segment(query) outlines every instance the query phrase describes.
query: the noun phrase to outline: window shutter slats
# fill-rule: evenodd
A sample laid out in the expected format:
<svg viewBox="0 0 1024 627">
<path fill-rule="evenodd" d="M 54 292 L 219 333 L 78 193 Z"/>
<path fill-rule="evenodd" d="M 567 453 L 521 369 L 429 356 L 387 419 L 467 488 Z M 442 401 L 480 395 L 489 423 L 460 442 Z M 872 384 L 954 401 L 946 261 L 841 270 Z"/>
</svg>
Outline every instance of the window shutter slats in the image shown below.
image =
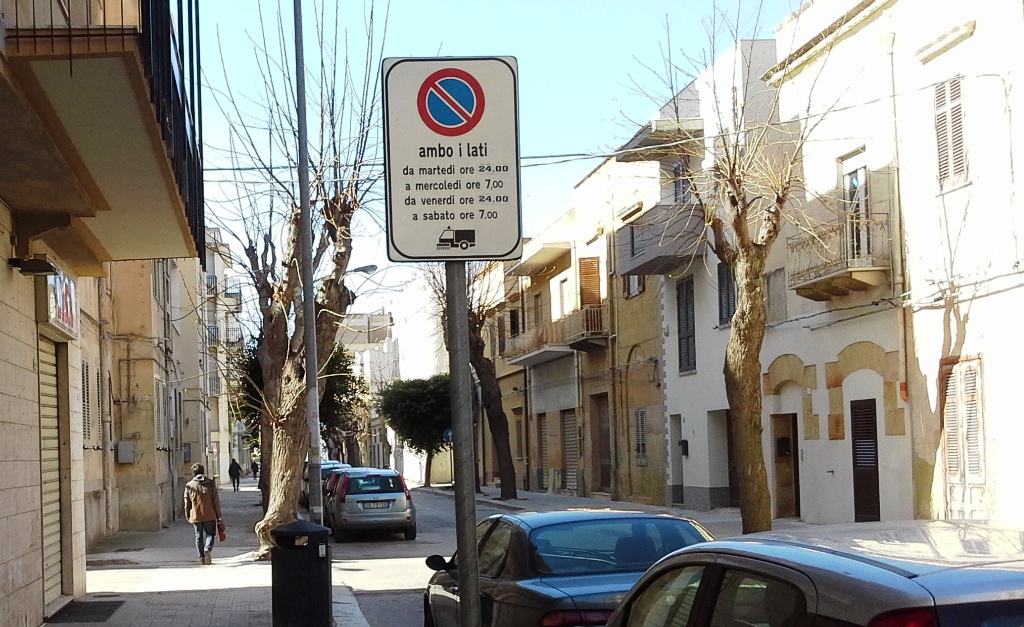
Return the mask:
<svg viewBox="0 0 1024 627">
<path fill-rule="evenodd" d="M 960 176 L 966 172 L 966 163 L 963 133 L 962 107 L 958 104 L 950 108 L 950 157 L 953 177 Z"/>
<path fill-rule="evenodd" d="M 92 435 L 91 404 L 90 403 L 90 386 L 89 365 L 87 361 L 82 361 L 81 365 L 82 385 L 81 393 L 82 405 L 82 413 L 83 441 L 91 441 Z"/>
<path fill-rule="evenodd" d="M 950 180 L 961 182 L 967 174 L 966 150 L 964 134 L 961 83 L 960 79 L 954 79 L 935 86 L 935 119 L 938 165 L 938 177 L 940 184 Z"/>
<path fill-rule="evenodd" d="M 969 479 L 973 482 L 984 482 L 983 471 L 983 438 L 980 407 L 980 397 L 978 387 L 978 370 L 973 367 L 966 367 L 963 374 L 964 420 L 964 441 L 966 468 Z"/>
<path fill-rule="evenodd" d="M 945 111 L 937 113 L 935 122 L 938 154 L 938 175 L 940 182 L 950 178 L 949 157 L 949 139 L 947 115 Z"/>
<path fill-rule="evenodd" d="M 957 379 L 952 369 L 945 377 L 945 383 L 946 389 L 943 416 L 946 444 L 946 473 L 949 478 L 959 477 L 961 465 L 959 423 L 957 408 Z"/>
<path fill-rule="evenodd" d="M 600 280 L 600 261 L 598 257 L 579 258 L 580 268 L 579 272 L 580 278 L 580 291 L 581 305 L 600 305 L 601 301 Z"/>
<path fill-rule="evenodd" d="M 696 370 L 695 331 L 694 304 L 694 286 L 693 277 L 690 276 L 680 280 L 677 284 L 677 315 L 679 362 L 679 371 L 684 372 Z"/>
</svg>

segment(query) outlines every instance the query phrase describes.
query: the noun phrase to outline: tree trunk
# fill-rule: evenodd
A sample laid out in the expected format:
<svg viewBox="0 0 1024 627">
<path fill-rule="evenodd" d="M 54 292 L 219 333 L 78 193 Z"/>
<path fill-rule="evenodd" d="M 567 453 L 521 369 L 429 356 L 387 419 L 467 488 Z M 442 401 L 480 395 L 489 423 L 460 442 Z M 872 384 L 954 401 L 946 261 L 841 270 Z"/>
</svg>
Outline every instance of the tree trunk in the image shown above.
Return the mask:
<svg viewBox="0 0 1024 627">
<path fill-rule="evenodd" d="M 482 320 L 471 311 L 469 315 L 469 331 L 470 361 L 481 387 L 481 402 L 486 414 L 488 426 L 492 435 L 501 487 L 499 500 L 517 500 L 517 482 L 515 468 L 511 451 L 508 421 L 503 408 L 501 391 L 493 361 L 487 358 L 484 353 L 484 341 L 480 331 L 482 327 Z"/>
<path fill-rule="evenodd" d="M 362 466 L 361 454 L 359 442 L 357 436 L 346 436 L 344 446 L 345 444 L 346 462 L 354 467 Z"/>
<path fill-rule="evenodd" d="M 261 543 L 256 555 L 256 559 L 269 559 L 271 548 L 273 544 L 270 532 L 279 526 L 295 521 L 297 517 L 297 504 L 301 493 L 303 465 L 309 448 L 309 430 L 305 415 L 305 402 L 297 402 L 288 415 L 273 424 L 273 455 L 270 476 L 271 485 L 269 507 L 263 519 L 256 526 L 256 531 Z M 310 477 L 309 490 L 320 489 L 318 477 Z"/>
<path fill-rule="evenodd" d="M 431 476 L 433 455 L 428 453 L 426 456 L 425 468 L 424 479 L 423 483 L 424 487 L 431 487 Z"/>
<path fill-rule="evenodd" d="M 766 317 L 763 276 L 766 255 L 759 250 L 739 249 L 732 265 L 737 290 L 737 307 L 732 320 L 724 367 L 726 392 L 730 410 L 735 459 L 738 470 L 740 503 L 743 534 L 771 530 L 770 498 L 762 439 L 762 401 L 760 353 L 765 332 Z"/>
<path fill-rule="evenodd" d="M 269 506 L 270 488 L 270 470 L 272 465 L 273 455 L 273 429 L 270 423 L 270 418 L 266 416 L 265 412 L 261 412 L 260 427 L 260 472 L 258 484 L 261 494 L 261 505 L 264 515 L 268 510 Z"/>
</svg>

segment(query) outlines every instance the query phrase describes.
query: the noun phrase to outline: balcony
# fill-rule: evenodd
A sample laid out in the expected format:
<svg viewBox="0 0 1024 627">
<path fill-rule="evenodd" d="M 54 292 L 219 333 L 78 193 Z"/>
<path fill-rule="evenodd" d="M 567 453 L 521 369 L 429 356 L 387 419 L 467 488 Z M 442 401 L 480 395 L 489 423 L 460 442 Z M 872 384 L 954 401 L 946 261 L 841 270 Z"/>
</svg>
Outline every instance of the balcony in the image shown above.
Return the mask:
<svg viewBox="0 0 1024 627">
<path fill-rule="evenodd" d="M 507 340 L 504 356 L 510 365 L 523 366 L 534 366 L 569 355 L 575 351 L 566 344 L 563 320 L 557 320 L 536 325 Z"/>
<path fill-rule="evenodd" d="M 618 275 L 665 275 L 684 266 L 696 255 L 702 254 L 705 228 L 704 215 L 695 203 L 659 204 L 631 222 L 616 231 L 617 271 Z"/>
<path fill-rule="evenodd" d="M 617 160 L 623 162 L 658 161 L 676 159 L 687 150 L 686 142 L 703 138 L 703 119 L 698 117 L 690 118 L 677 118 L 655 119 L 640 129 L 618 152 Z"/>
<path fill-rule="evenodd" d="M 207 325 L 208 333 L 208 340 L 210 346 L 215 346 L 219 343 L 220 339 L 220 331 L 218 325 Z"/>
<path fill-rule="evenodd" d="M 196 102 L 199 72 L 198 55 L 190 39 L 175 32 L 177 26 L 194 33 L 199 20 L 194 12 L 168 0 L 0 0 L 3 33 L 0 60 L 0 169 L 0 198 L 15 212 L 16 256 L 28 256 L 33 239 L 48 243 L 69 267 L 80 275 L 101 275 L 103 262 L 114 260 L 195 257 L 205 248 L 201 153 Z"/>
<path fill-rule="evenodd" d="M 528 243 L 524 246 L 524 253 L 522 259 L 507 270 L 505 275 L 520 276 L 528 276 L 533 277 L 561 271 L 569 267 L 572 245 L 568 242 L 544 243 L 535 240 Z"/>
<path fill-rule="evenodd" d="M 563 324 L 566 344 L 575 350 L 586 351 L 607 347 L 608 330 L 606 324 L 606 307 L 602 305 L 585 305 L 581 308 L 567 315 Z"/>
<path fill-rule="evenodd" d="M 891 267 L 889 219 L 885 214 L 854 214 L 804 233 L 787 238 L 787 263 L 788 287 L 802 297 L 817 301 L 827 301 L 834 297 L 847 295 L 852 291 L 863 291 L 884 283 Z"/>
</svg>

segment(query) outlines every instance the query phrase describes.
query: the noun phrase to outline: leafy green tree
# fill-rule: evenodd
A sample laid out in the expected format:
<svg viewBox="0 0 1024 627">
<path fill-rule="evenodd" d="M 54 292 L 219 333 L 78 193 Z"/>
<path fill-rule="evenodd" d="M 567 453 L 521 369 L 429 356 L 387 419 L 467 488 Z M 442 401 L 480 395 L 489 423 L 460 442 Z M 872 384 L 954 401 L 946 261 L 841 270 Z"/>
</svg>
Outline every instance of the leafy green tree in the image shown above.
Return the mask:
<svg viewBox="0 0 1024 627">
<path fill-rule="evenodd" d="M 398 380 L 390 383 L 377 394 L 376 407 L 379 414 L 414 452 L 426 454 L 425 485 L 429 485 L 432 457 L 449 446 L 443 439 L 444 430 L 451 428 L 451 413 L 450 378 L 448 374 L 439 374 L 426 379 Z"/>
</svg>

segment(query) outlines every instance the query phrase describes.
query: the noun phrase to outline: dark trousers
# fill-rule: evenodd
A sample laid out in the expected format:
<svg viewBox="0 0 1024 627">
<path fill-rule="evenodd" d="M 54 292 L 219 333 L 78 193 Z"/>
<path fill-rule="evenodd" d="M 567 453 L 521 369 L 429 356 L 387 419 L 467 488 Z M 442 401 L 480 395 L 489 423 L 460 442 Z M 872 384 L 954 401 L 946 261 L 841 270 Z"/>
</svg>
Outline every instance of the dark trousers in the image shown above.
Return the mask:
<svg viewBox="0 0 1024 627">
<path fill-rule="evenodd" d="M 240 483 L 240 476 L 231 476 L 232 485 L 234 491 L 239 491 Z"/>
<path fill-rule="evenodd" d="M 204 550 L 208 548 L 212 551 L 216 534 L 216 520 L 194 522 L 196 545 L 198 555 L 201 559 L 204 555 Z"/>
</svg>

